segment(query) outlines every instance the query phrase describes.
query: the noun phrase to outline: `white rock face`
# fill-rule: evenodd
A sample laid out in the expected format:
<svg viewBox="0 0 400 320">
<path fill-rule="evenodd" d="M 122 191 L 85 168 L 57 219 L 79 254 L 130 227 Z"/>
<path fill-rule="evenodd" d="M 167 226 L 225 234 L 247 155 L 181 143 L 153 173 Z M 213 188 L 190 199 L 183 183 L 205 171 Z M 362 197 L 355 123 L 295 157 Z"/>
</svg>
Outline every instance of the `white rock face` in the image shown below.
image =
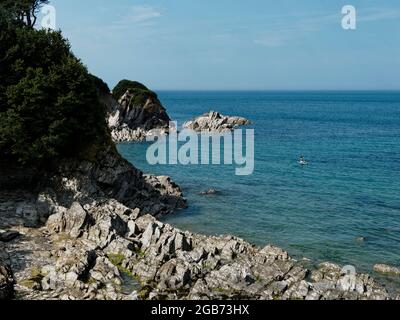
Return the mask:
<svg viewBox="0 0 400 320">
<path fill-rule="evenodd" d="M 184 123 L 183 127 L 186 129 L 190 129 L 199 132 L 203 131 L 210 132 L 217 132 L 221 133 L 225 132 L 229 132 L 240 126 L 249 125 L 250 121 L 242 117 L 232 116 L 225 116 L 215 111 L 211 111 L 198 117 L 193 120 Z"/>
<path fill-rule="evenodd" d="M 168 129 L 164 128 L 148 130 L 142 129 L 144 128 L 131 129 L 125 124 L 124 124 L 111 130 L 111 134 L 113 141 L 117 143 L 135 141 L 139 142 L 141 141 L 145 141 L 147 137 L 152 137 L 150 136 L 158 135 L 163 136 L 168 135 Z"/>
<path fill-rule="evenodd" d="M 156 135 L 164 135 L 168 134 L 169 125 L 170 119 L 161 103 L 158 99 L 150 97 L 145 101 L 143 105 L 134 105 L 135 95 L 127 92 L 119 99 L 118 103 L 111 95 L 109 96 L 103 97 L 103 101 L 106 105 L 108 110 L 107 117 L 107 124 L 111 131 L 111 135 L 114 142 L 119 143 L 121 142 L 142 141 L 146 140 L 146 137 Z"/>
</svg>

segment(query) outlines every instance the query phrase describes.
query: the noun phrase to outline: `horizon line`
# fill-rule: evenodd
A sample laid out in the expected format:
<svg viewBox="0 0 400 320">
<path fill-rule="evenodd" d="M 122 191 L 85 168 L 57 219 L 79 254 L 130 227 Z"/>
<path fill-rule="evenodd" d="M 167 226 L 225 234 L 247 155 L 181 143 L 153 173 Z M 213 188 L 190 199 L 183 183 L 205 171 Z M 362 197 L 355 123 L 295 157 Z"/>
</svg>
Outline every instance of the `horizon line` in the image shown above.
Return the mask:
<svg viewBox="0 0 400 320">
<path fill-rule="evenodd" d="M 151 89 L 154 91 L 170 91 L 205 92 L 400 92 L 400 88 L 398 89 L 168 89 L 164 88 L 162 89 Z"/>
</svg>

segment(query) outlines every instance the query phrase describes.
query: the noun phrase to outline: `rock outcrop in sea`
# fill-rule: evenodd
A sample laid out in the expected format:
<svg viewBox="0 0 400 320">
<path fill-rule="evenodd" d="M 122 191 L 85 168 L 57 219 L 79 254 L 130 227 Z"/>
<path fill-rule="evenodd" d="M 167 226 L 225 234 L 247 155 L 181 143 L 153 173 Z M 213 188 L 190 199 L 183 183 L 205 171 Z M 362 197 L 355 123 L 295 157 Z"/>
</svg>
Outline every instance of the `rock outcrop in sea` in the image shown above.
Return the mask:
<svg viewBox="0 0 400 320">
<path fill-rule="evenodd" d="M 110 129 L 113 142 L 141 141 L 145 140 L 147 136 L 151 136 L 156 134 L 168 134 L 170 118 L 155 93 L 140 83 L 124 80 L 117 85 L 112 94 L 105 92 L 101 95 L 103 102 L 107 108 L 107 122 Z"/>
<path fill-rule="evenodd" d="M 395 267 L 383 264 L 375 264 L 373 268 L 375 272 L 383 274 L 396 276 L 400 276 L 400 268 Z"/>
<path fill-rule="evenodd" d="M 251 122 L 243 117 L 231 116 L 224 116 L 219 113 L 214 111 L 210 111 L 192 120 L 188 121 L 183 124 L 183 128 L 193 130 L 199 132 L 203 131 L 208 132 L 219 132 L 217 133 L 229 132 L 240 126 L 243 126 L 251 124 Z"/>
</svg>

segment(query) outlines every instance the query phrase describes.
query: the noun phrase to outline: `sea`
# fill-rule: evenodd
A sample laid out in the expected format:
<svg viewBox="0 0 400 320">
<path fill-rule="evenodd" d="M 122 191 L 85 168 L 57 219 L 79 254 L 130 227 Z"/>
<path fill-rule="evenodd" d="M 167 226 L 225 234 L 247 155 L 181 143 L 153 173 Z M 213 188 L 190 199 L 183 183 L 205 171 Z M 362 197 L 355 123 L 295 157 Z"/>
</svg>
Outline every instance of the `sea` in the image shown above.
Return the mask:
<svg viewBox="0 0 400 320">
<path fill-rule="evenodd" d="M 165 222 L 182 229 L 204 234 L 217 235 L 232 234 L 261 247 L 270 244 L 284 248 L 295 258 L 304 257 L 316 262 L 330 261 L 344 265 L 355 265 L 358 271 L 371 271 L 374 264 L 383 263 L 400 267 L 400 92 L 334 91 L 279 91 L 275 92 L 243 91 L 159 91 L 159 98 L 173 120 L 180 124 L 212 109 L 226 115 L 244 116 L 253 122 L 249 127 L 255 131 L 255 163 L 254 174 L 247 176 L 235 176 L 236 165 L 150 165 L 146 159 L 146 152 L 151 143 L 123 143 L 118 145 L 119 152 L 134 165 L 147 173 L 170 176 L 182 189 L 190 207 L 163 218 Z M 309 163 L 305 167 L 298 164 L 299 156 L 303 154 Z M 200 193 L 210 189 L 217 189 L 219 194 L 205 196 Z"/>
</svg>

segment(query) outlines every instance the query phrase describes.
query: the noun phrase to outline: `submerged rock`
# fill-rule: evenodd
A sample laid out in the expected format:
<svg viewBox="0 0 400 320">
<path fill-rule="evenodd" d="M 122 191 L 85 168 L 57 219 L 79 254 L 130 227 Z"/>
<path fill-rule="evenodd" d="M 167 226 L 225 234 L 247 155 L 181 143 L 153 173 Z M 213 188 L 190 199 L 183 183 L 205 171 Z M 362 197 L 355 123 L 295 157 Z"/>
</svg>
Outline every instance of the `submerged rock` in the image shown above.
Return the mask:
<svg viewBox="0 0 400 320">
<path fill-rule="evenodd" d="M 356 241 L 360 243 L 365 243 L 363 242 L 367 241 L 367 238 L 362 236 L 359 237 L 358 238 L 357 236 Z"/>
<path fill-rule="evenodd" d="M 205 195 L 203 196 L 212 195 L 217 195 L 221 194 L 221 192 L 215 189 L 210 189 L 202 192 L 200 192 L 200 195 Z"/>
<path fill-rule="evenodd" d="M 375 264 L 373 268 L 375 272 L 381 273 L 384 274 L 400 276 L 400 268 L 395 267 L 383 264 Z"/>
</svg>

